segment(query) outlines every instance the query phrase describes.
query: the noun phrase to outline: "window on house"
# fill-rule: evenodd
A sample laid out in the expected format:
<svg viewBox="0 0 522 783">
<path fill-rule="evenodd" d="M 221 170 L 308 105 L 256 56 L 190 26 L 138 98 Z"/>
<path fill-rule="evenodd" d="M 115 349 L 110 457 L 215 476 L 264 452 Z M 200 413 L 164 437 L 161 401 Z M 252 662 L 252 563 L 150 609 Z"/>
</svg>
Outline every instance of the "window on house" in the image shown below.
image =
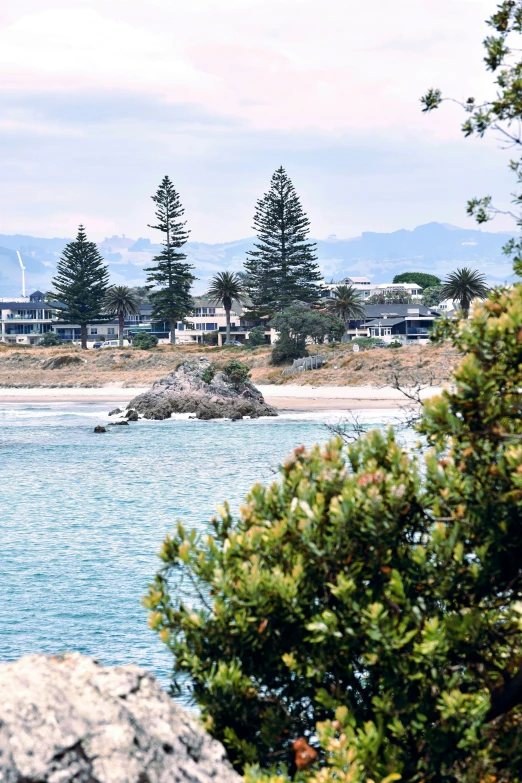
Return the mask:
<svg viewBox="0 0 522 783">
<path fill-rule="evenodd" d="M 206 330 L 208 331 L 212 331 L 217 329 L 217 324 L 213 323 L 207 323 L 206 326 Z"/>
<path fill-rule="evenodd" d="M 108 328 L 107 333 L 109 335 L 114 335 L 115 333 L 115 329 L 113 328 Z"/>
<path fill-rule="evenodd" d="M 90 330 L 90 334 L 93 335 L 97 335 L 98 333 L 98 332 L 97 328 L 91 328 Z"/>
</svg>

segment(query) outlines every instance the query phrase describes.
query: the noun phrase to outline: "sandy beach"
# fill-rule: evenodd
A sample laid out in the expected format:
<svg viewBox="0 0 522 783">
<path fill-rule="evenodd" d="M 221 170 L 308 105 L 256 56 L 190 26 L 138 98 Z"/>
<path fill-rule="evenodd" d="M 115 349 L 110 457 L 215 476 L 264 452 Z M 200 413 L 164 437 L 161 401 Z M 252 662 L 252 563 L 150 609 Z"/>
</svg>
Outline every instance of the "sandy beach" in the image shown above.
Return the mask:
<svg viewBox="0 0 522 783">
<path fill-rule="evenodd" d="M 267 402 L 281 410 L 294 410 L 298 411 L 313 410 L 346 410 L 369 409 L 391 409 L 401 407 L 409 402 L 405 395 L 390 386 L 377 387 L 363 386 L 344 386 L 320 387 L 291 385 L 279 386 L 265 386 L 259 385 L 259 389 L 263 394 Z M 422 399 L 426 399 L 441 392 L 441 387 L 431 387 L 424 390 L 421 395 Z"/>
<path fill-rule="evenodd" d="M 263 394 L 267 402 L 281 410 L 289 411 L 326 410 L 347 410 L 397 408 L 408 402 L 407 398 L 400 392 L 389 386 L 378 387 L 364 386 L 341 386 L 321 387 L 289 385 L 258 385 L 259 389 Z M 0 388 L 0 403 L 29 403 L 104 402 L 121 405 L 126 404 L 134 397 L 150 387 L 125 387 L 115 384 L 96 388 L 83 387 L 49 388 Z M 430 387 L 422 391 L 421 397 L 425 399 L 441 392 L 441 387 Z"/>
</svg>

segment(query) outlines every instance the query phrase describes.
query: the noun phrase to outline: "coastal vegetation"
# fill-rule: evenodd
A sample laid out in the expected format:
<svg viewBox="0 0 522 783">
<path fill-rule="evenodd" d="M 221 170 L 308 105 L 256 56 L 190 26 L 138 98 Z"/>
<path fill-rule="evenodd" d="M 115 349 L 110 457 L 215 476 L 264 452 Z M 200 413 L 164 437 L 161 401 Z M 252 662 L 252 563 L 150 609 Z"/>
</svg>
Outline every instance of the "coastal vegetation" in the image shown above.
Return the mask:
<svg viewBox="0 0 522 783">
<path fill-rule="evenodd" d="M 106 313 L 117 316 L 119 329 L 118 334 L 119 346 L 123 348 L 124 330 L 124 322 L 126 316 L 139 314 L 140 310 L 139 302 L 134 291 L 127 286 L 111 286 L 107 291 L 103 305 Z"/>
<path fill-rule="evenodd" d="M 441 285 L 441 279 L 435 275 L 422 272 L 405 272 L 394 276 L 393 283 L 399 284 L 400 283 L 413 283 L 418 285 L 423 289 L 435 287 Z"/>
<path fill-rule="evenodd" d="M 277 331 L 279 335 L 272 351 L 272 360 L 274 364 L 278 364 L 289 359 L 294 359 L 307 355 L 307 340 L 311 339 L 315 344 L 323 344 L 327 337 L 330 342 L 340 340 L 346 329 L 345 322 L 331 313 L 316 309 L 304 303 L 296 302 L 274 316 L 271 320 L 271 324 Z"/>
<path fill-rule="evenodd" d="M 76 239 L 65 247 L 62 258 L 58 262 L 56 275 L 52 282 L 53 292 L 48 294 L 48 300 L 58 300 L 61 304 L 56 309 L 58 320 L 67 323 L 77 323 L 81 330 L 81 344 L 83 349 L 87 349 L 87 326 L 91 323 L 103 322 L 107 317 L 104 311 L 104 302 L 108 287 L 109 273 L 102 257 L 95 243 L 88 241 L 84 227 L 80 224 Z"/>
<path fill-rule="evenodd" d="M 273 315 L 298 302 L 314 304 L 318 299 L 322 277 L 315 253 L 315 244 L 308 239 L 310 223 L 292 183 L 282 165 L 273 175 L 269 191 L 258 201 L 254 218 L 254 226 L 257 236 L 253 251 L 248 252 L 245 264 L 246 274 L 246 289 L 251 300 L 252 311 L 261 316 Z"/>
<path fill-rule="evenodd" d="M 225 344 L 230 346 L 230 315 L 232 306 L 235 301 L 241 304 L 245 301 L 245 296 L 241 279 L 235 274 L 231 272 L 225 271 L 216 274 L 212 279 L 206 295 L 211 303 L 222 305 L 225 310 L 226 318 L 226 337 Z"/>
<path fill-rule="evenodd" d="M 452 273 L 443 281 L 440 293 L 441 299 L 451 299 L 458 302 L 465 318 L 468 318 L 471 302 L 475 299 L 484 299 L 488 293 L 488 289 L 485 276 L 477 271 L 465 267 Z"/>
<path fill-rule="evenodd" d="M 152 199 L 155 203 L 157 224 L 151 227 L 163 233 L 163 251 L 153 259 L 154 265 L 146 269 L 147 274 L 147 287 L 149 291 L 149 299 L 153 305 L 152 318 L 157 321 L 167 321 L 170 326 L 170 342 L 175 345 L 175 335 L 178 321 L 182 321 L 192 312 L 193 302 L 190 290 L 195 278 L 191 272 L 192 266 L 185 261 L 186 255 L 182 250 L 190 234 L 186 227 L 186 221 L 182 220 L 184 210 L 177 192 L 168 176 L 165 176 Z"/>
<path fill-rule="evenodd" d="M 334 288 L 331 293 L 331 299 L 328 300 L 328 306 L 332 313 L 341 319 L 346 324 L 347 321 L 353 319 L 365 319 L 365 309 L 360 295 L 352 285 L 339 285 Z"/>
<path fill-rule="evenodd" d="M 143 350 L 150 350 L 151 348 L 155 348 L 158 344 L 158 338 L 154 335 L 144 331 L 145 332 L 139 332 L 134 336 L 132 341 L 133 347 Z"/>
</svg>

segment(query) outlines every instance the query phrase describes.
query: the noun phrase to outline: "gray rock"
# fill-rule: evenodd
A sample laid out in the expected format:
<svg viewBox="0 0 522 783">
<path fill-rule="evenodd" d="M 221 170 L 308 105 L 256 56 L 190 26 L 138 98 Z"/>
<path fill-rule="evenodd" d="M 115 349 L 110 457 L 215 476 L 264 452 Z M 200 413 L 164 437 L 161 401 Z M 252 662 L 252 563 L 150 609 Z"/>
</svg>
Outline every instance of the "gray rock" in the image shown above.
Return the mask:
<svg viewBox="0 0 522 783">
<path fill-rule="evenodd" d="M 129 426 L 129 421 L 124 419 L 123 420 L 119 420 L 114 422 L 109 422 L 108 426 Z"/>
<path fill-rule="evenodd" d="M 105 427 L 100 425 L 96 425 L 94 429 L 94 433 L 106 433 L 107 431 Z"/>
<path fill-rule="evenodd" d="M 129 422 L 133 422 L 138 421 L 139 417 L 137 412 L 134 410 L 129 410 L 125 415 L 127 419 Z"/>
<path fill-rule="evenodd" d="M 241 779 L 231 768 L 222 745 L 206 734 L 188 714 L 171 700 L 151 675 L 136 666 L 103 667 L 93 660 L 77 653 L 60 656 L 30 655 L 15 662 L 0 664 L 0 782 L 5 783 L 241 783 Z"/>
<path fill-rule="evenodd" d="M 210 384 L 202 380 L 203 371 L 211 366 L 211 362 L 205 358 L 197 360 L 184 360 L 173 372 L 154 383 L 150 390 L 134 398 L 129 404 L 128 409 L 133 409 L 146 418 L 162 420 L 168 418 L 174 413 L 194 413 L 199 420 L 207 420 L 219 418 L 232 418 L 237 421 L 245 416 L 253 418 L 264 416 L 277 416 L 277 410 L 266 404 L 261 394 L 249 380 L 239 385 L 230 382 L 222 372 L 216 372 Z"/>
<path fill-rule="evenodd" d="M 109 416 L 116 415 L 122 413 L 122 410 L 118 407 L 108 413 Z"/>
</svg>

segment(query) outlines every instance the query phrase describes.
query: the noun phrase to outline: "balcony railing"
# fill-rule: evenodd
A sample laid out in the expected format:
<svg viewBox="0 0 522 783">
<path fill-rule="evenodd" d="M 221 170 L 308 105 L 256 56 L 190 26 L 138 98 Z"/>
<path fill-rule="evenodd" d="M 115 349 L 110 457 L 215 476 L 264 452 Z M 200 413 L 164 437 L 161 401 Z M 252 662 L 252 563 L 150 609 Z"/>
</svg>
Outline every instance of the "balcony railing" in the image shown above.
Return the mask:
<svg viewBox="0 0 522 783">
<path fill-rule="evenodd" d="M 21 320 L 40 321 L 44 321 L 48 322 L 55 319 L 52 317 L 43 317 L 41 318 L 36 316 L 25 314 L 8 314 L 4 320 Z"/>
<path fill-rule="evenodd" d="M 416 328 L 412 327 L 414 328 L 408 328 L 407 330 L 407 334 L 410 335 L 428 335 L 430 332 L 430 330 L 426 328 Z"/>
</svg>

